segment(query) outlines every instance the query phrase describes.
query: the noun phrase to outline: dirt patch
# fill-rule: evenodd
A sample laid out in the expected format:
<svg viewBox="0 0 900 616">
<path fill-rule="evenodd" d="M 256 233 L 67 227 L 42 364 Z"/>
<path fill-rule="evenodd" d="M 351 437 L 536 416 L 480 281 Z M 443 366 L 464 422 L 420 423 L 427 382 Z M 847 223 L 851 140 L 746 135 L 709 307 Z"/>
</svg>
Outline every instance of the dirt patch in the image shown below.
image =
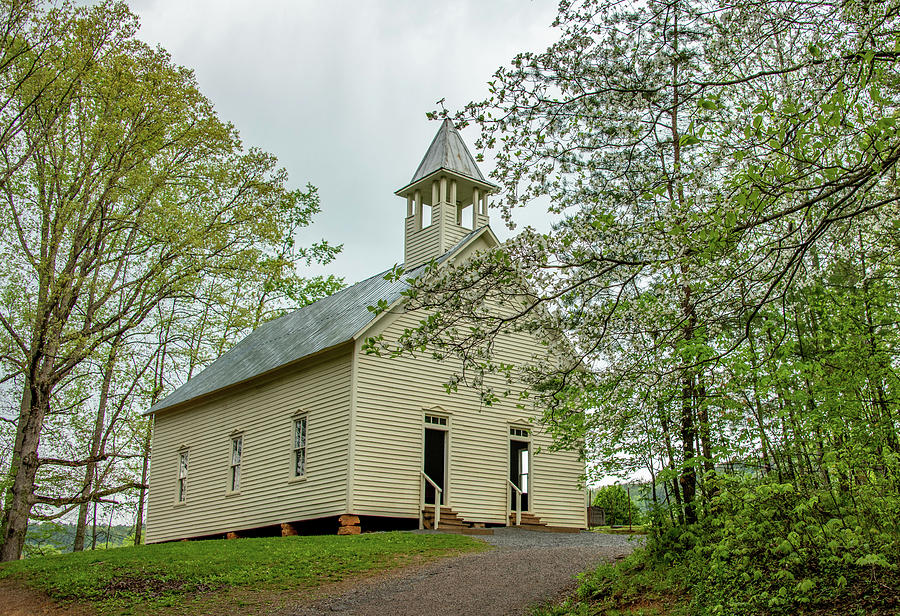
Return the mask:
<svg viewBox="0 0 900 616">
<path fill-rule="evenodd" d="M 218 589 L 220 585 L 200 584 L 188 584 L 176 579 L 162 579 L 146 576 L 116 576 L 110 580 L 104 589 L 106 595 L 111 596 L 126 594 L 135 595 L 150 598 L 154 598 L 173 593 L 181 594 L 186 592 L 205 593 Z"/>
<path fill-rule="evenodd" d="M 31 588 L 21 583 L 6 579 L 0 582 L 0 616 L 93 616 L 97 613 L 92 608 L 82 605 L 64 605 L 55 601 L 42 592 Z"/>
</svg>

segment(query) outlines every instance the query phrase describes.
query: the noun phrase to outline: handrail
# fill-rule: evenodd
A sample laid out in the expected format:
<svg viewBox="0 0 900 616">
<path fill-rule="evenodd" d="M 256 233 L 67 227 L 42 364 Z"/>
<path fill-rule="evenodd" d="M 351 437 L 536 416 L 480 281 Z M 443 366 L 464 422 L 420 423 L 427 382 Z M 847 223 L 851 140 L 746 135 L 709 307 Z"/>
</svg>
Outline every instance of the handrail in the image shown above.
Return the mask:
<svg viewBox="0 0 900 616">
<path fill-rule="evenodd" d="M 431 485 L 435 490 L 435 500 L 434 531 L 439 528 L 442 490 L 443 489 L 427 475 L 424 471 L 421 471 L 421 477 Z M 425 491 L 425 485 L 424 481 L 421 483 L 420 498 L 419 530 L 423 529 L 424 525 Z"/>
<path fill-rule="evenodd" d="M 521 515 L 522 511 L 521 507 L 522 497 L 523 491 L 514 483 L 511 480 L 507 479 L 508 485 L 514 489 L 516 493 L 516 526 L 521 525 Z M 507 526 L 510 526 L 507 515 Z M 507 499 L 509 502 L 509 495 Z"/>
</svg>

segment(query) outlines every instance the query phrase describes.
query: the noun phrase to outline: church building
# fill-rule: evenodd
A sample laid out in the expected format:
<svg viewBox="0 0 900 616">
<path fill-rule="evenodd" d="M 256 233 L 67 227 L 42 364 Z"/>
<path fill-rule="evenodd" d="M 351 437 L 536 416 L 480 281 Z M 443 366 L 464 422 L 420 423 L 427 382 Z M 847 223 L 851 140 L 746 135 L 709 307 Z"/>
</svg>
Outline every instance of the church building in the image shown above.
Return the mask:
<svg viewBox="0 0 900 616">
<path fill-rule="evenodd" d="M 404 310 L 405 280 L 386 280 L 384 271 L 310 305 L 262 325 L 201 372 L 150 409 L 154 419 L 146 538 L 149 543 L 207 537 L 334 532 L 345 534 L 393 528 L 435 527 L 477 533 L 495 526 L 519 524 L 532 529 L 578 529 L 586 526 L 585 496 L 580 482 L 585 467 L 577 451 L 550 451 L 552 439 L 541 426 L 538 411 L 517 408 L 518 392 L 486 407 L 478 391 L 462 387 L 449 394 L 444 388 L 453 366 L 425 356 L 389 358 L 365 353 L 362 348 L 367 337 L 381 335 L 390 342 L 421 320 L 422 314 Z M 409 278 L 430 262 L 457 263 L 499 244 L 488 223 L 488 197 L 498 188 L 485 179 L 453 124 L 445 119 L 410 183 L 395 193 L 406 200 L 404 268 Z M 499 339 L 494 359 L 520 366 L 547 348 L 524 333 Z M 391 307 L 377 315 L 368 309 L 382 299 Z"/>
</svg>

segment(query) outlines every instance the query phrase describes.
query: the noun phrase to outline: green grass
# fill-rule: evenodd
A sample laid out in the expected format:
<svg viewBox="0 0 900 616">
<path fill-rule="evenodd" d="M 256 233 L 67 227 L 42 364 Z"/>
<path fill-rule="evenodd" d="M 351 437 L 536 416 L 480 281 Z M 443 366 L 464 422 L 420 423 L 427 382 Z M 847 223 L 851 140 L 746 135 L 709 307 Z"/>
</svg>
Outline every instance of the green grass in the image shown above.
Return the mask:
<svg viewBox="0 0 900 616">
<path fill-rule="evenodd" d="M 426 559 L 459 552 L 488 549 L 484 543 L 459 535 L 421 535 L 393 532 L 346 536 L 320 536 L 179 542 L 41 557 L 0 565 L 0 579 L 13 578 L 42 591 L 57 600 L 91 603 L 102 612 L 130 613 L 170 606 L 183 606 L 185 601 L 219 589 L 282 591 L 313 588 L 324 583 L 395 566 L 420 558 Z"/>
</svg>

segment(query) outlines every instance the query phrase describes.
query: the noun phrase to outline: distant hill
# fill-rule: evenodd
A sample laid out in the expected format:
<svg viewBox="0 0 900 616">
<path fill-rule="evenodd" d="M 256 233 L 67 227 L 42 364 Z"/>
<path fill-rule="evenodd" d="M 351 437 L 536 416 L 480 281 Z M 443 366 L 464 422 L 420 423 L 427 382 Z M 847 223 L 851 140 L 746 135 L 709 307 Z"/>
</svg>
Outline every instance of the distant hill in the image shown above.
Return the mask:
<svg viewBox="0 0 900 616">
<path fill-rule="evenodd" d="M 70 552 L 74 543 L 76 526 L 71 523 L 35 523 L 29 524 L 26 538 L 25 557 Z M 107 542 L 107 526 L 97 527 L 96 549 L 120 546 L 126 538 L 134 537 L 134 525 L 112 525 L 109 529 L 109 534 Z M 93 535 L 91 527 L 88 526 L 85 541 L 85 549 L 91 549 Z"/>
</svg>

